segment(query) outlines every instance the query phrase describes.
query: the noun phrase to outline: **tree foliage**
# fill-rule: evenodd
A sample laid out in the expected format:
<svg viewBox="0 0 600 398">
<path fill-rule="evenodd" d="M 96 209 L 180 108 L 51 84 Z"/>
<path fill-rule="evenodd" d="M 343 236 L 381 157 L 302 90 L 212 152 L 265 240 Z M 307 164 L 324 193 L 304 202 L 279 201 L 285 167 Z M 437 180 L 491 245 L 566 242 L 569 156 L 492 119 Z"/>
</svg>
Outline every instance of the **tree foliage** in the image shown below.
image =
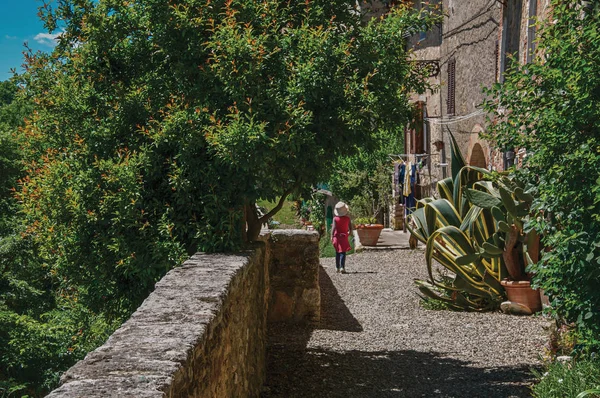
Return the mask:
<svg viewBox="0 0 600 398">
<path fill-rule="evenodd" d="M 24 228 L 21 223 L 18 203 L 12 195 L 18 180 L 24 176 L 18 144 L 18 129 L 24 125 L 24 120 L 32 110 L 29 101 L 18 94 L 18 86 L 15 79 L 0 82 L 0 395 L 5 396 L 37 396 L 55 385 L 61 372 L 106 338 L 108 333 L 114 329 L 114 325 L 108 325 L 103 317 L 93 313 L 71 298 L 68 292 L 55 290 L 57 280 L 49 268 L 37 255 L 37 246 L 33 239 L 23 234 Z"/>
<path fill-rule="evenodd" d="M 375 218 L 381 222 L 385 212 L 392 202 L 392 181 L 393 165 L 389 154 L 404 153 L 403 134 L 404 125 L 400 125 L 395 129 L 379 131 L 374 134 L 379 143 L 376 150 L 360 149 L 355 155 L 338 159 L 333 166 L 334 172 L 329 179 L 330 188 L 336 196 L 350 204 L 352 215 L 356 217 L 367 218 Z"/>
<path fill-rule="evenodd" d="M 600 275 L 600 188 L 600 60 L 600 2 L 571 1 L 552 1 L 552 15 L 541 23 L 538 44 L 539 55 L 533 63 L 513 67 L 505 76 L 505 84 L 498 84 L 488 91 L 490 98 L 486 107 L 495 116 L 489 137 L 501 148 L 523 148 L 527 150 L 525 174 L 537 187 L 533 209 L 543 214 L 530 224 L 542 234 L 544 243 L 549 249 L 538 264 L 530 268 L 535 274 L 534 280 L 552 299 L 555 313 L 570 322 L 576 322 L 591 345 L 600 346 L 600 291 L 597 286 Z"/>
<path fill-rule="evenodd" d="M 18 88 L 17 84 L 15 80 L 0 81 L 0 236 L 5 235 L 10 229 L 12 217 L 15 210 L 16 204 L 12 196 L 12 192 L 22 171 L 19 165 L 19 154 L 16 137 L 16 129 L 22 122 L 28 111 L 28 108 L 25 102 L 16 100 Z"/>
<path fill-rule="evenodd" d="M 273 199 L 322 179 L 336 158 L 376 145 L 371 128 L 390 129 L 403 122 L 408 112 L 407 94 L 423 87 L 402 45 L 404 32 L 429 23 L 428 15 L 400 9 L 380 21 L 362 26 L 360 17 L 347 1 L 218 1 L 214 2 L 112 1 L 62 1 L 46 18 L 51 29 L 60 21 L 67 27 L 54 53 L 30 57 L 25 85 L 37 108 L 24 129 L 23 146 L 28 171 L 19 193 L 27 223 L 27 232 L 40 246 L 40 254 L 58 275 L 64 289 L 79 285 L 78 297 L 94 310 L 129 311 L 137 306 L 159 277 L 195 250 L 216 251 L 236 249 L 241 241 L 244 206 L 251 239 L 259 225 L 254 204 L 258 198 Z"/>
<path fill-rule="evenodd" d="M 379 21 L 364 24 L 352 1 L 150 0 L 57 0 L 55 8 L 44 6 L 44 20 L 49 31 L 64 30 L 53 53 L 26 54 L 27 73 L 20 77 L 22 102 L 31 106 L 17 139 L 20 166 L 6 187 L 16 187 L 20 213 L 0 247 L 4 255 L 0 262 L 11 276 L 1 280 L 8 293 L 0 298 L 2 380 L 13 380 L 11 385 L 35 393 L 51 386 L 58 374 L 104 338 L 142 302 L 159 278 L 194 251 L 225 251 L 240 248 L 245 233 L 252 240 L 261 221 L 254 206 L 257 199 L 275 200 L 325 180 L 337 158 L 377 148 L 380 143 L 373 131 L 388 131 L 404 124 L 409 113 L 408 94 L 425 88 L 424 78 L 414 69 L 403 44 L 406 33 L 424 29 L 435 20 L 429 12 L 414 12 L 403 6 Z M 12 165 L 8 157 L 0 165 Z"/>
</svg>

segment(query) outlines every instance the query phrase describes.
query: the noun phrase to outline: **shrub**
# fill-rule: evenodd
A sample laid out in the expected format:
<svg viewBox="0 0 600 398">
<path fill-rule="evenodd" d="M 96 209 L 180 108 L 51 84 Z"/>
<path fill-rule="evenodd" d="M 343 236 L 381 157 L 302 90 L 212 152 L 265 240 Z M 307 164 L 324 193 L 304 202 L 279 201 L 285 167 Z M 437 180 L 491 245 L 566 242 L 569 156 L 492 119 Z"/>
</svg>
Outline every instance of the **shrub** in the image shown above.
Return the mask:
<svg viewBox="0 0 600 398">
<path fill-rule="evenodd" d="M 501 148 L 522 148 L 528 151 L 524 163 L 529 182 L 537 188 L 532 208 L 541 215 L 530 222 L 528 227 L 536 229 L 542 236 L 543 242 L 549 249 L 538 263 L 530 267 L 534 284 L 542 288 L 552 301 L 552 312 L 555 317 L 576 323 L 584 346 L 592 350 L 600 349 L 600 290 L 598 286 L 600 271 L 600 141 L 600 2 L 552 0 L 551 5 L 552 15 L 549 21 L 542 21 L 538 38 L 539 56 L 531 63 L 520 65 L 514 61 L 512 69 L 505 74 L 504 84 L 495 84 L 488 92 L 490 96 L 485 107 L 493 116 L 488 137 Z"/>
<path fill-rule="evenodd" d="M 600 361 L 596 359 L 583 359 L 565 363 L 559 362 L 555 362 L 547 366 L 543 372 L 538 371 L 534 371 L 534 375 L 538 378 L 539 382 L 532 388 L 532 395 L 537 398 L 577 397 L 582 391 L 600 387 Z M 590 396 L 598 396 L 596 394 Z"/>
</svg>

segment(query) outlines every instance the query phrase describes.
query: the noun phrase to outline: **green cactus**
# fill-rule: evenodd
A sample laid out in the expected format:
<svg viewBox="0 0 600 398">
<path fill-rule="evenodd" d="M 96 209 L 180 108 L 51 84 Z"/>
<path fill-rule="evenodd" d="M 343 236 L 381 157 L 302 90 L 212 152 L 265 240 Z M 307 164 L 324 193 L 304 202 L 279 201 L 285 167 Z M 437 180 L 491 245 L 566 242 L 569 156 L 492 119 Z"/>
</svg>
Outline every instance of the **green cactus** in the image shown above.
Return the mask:
<svg viewBox="0 0 600 398">
<path fill-rule="evenodd" d="M 454 309 L 478 311 L 496 309 L 506 295 L 499 282 L 508 276 L 514 280 L 527 279 L 525 269 L 528 262 L 537 261 L 539 241 L 534 231 L 527 234 L 523 231 L 523 226 L 529 214 L 533 196 L 524 190 L 524 184 L 508 173 L 496 173 L 466 165 L 459 151 L 455 140 L 451 135 L 453 167 L 453 176 L 439 182 L 437 186 L 441 199 L 427 198 L 418 202 L 417 209 L 410 217 L 411 233 L 426 245 L 426 257 L 430 279 L 426 281 L 417 280 L 416 284 L 424 296 L 445 302 L 448 307 Z M 433 259 L 456 275 L 452 278 L 434 276 Z"/>
<path fill-rule="evenodd" d="M 482 177 L 492 180 L 491 188 L 484 192 L 479 192 L 476 196 L 474 190 L 470 190 L 471 194 L 469 198 L 472 204 L 479 206 L 485 210 L 489 209 L 492 215 L 497 222 L 497 234 L 502 234 L 503 247 L 483 244 L 486 253 L 493 255 L 501 255 L 510 278 L 514 280 L 522 280 L 527 279 L 525 269 L 532 256 L 537 258 L 538 253 L 532 253 L 539 250 L 539 240 L 534 230 L 525 235 L 523 228 L 525 222 L 530 213 L 530 209 L 534 198 L 530 193 L 524 191 L 523 184 L 514 177 L 506 174 L 496 174 L 487 171 Z"/>
</svg>

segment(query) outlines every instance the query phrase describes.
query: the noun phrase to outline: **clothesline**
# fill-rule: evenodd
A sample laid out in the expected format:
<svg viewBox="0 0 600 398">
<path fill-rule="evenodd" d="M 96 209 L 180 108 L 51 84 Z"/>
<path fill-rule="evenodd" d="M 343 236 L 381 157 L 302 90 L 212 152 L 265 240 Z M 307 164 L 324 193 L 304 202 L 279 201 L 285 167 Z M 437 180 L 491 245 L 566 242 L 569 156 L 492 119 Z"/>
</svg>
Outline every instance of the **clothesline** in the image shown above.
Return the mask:
<svg viewBox="0 0 600 398">
<path fill-rule="evenodd" d="M 422 154 L 389 154 L 389 156 L 403 157 L 408 156 L 415 156 L 420 157 L 431 156 L 431 154 L 424 153 Z"/>
<path fill-rule="evenodd" d="M 423 154 L 391 154 L 387 155 L 389 156 L 391 160 L 396 160 L 396 158 L 408 157 L 413 156 L 417 159 L 431 156 L 431 154 L 425 154 L 427 153 Z"/>
<path fill-rule="evenodd" d="M 424 120 L 429 122 L 435 125 L 447 125 L 457 123 L 483 114 L 485 112 L 482 110 L 477 110 L 469 114 L 461 116 L 444 118 L 441 119 L 437 118 L 424 118 Z"/>
</svg>

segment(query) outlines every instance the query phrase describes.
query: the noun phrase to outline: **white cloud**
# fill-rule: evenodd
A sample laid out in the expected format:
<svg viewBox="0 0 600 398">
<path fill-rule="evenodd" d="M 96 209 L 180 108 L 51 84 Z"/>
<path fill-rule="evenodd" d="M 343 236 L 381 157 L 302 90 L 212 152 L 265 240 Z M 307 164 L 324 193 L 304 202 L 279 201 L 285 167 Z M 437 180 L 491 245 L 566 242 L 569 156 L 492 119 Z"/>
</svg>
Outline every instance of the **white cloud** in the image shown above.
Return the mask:
<svg viewBox="0 0 600 398">
<path fill-rule="evenodd" d="M 48 46 L 53 47 L 57 44 L 58 40 L 58 39 L 63 32 L 58 32 L 60 33 L 38 33 L 34 38 L 34 40 L 40 44 Z"/>
<path fill-rule="evenodd" d="M 13 40 L 17 39 L 17 36 L 5 35 L 4 37 L 6 38 L 4 39 Z"/>
</svg>

